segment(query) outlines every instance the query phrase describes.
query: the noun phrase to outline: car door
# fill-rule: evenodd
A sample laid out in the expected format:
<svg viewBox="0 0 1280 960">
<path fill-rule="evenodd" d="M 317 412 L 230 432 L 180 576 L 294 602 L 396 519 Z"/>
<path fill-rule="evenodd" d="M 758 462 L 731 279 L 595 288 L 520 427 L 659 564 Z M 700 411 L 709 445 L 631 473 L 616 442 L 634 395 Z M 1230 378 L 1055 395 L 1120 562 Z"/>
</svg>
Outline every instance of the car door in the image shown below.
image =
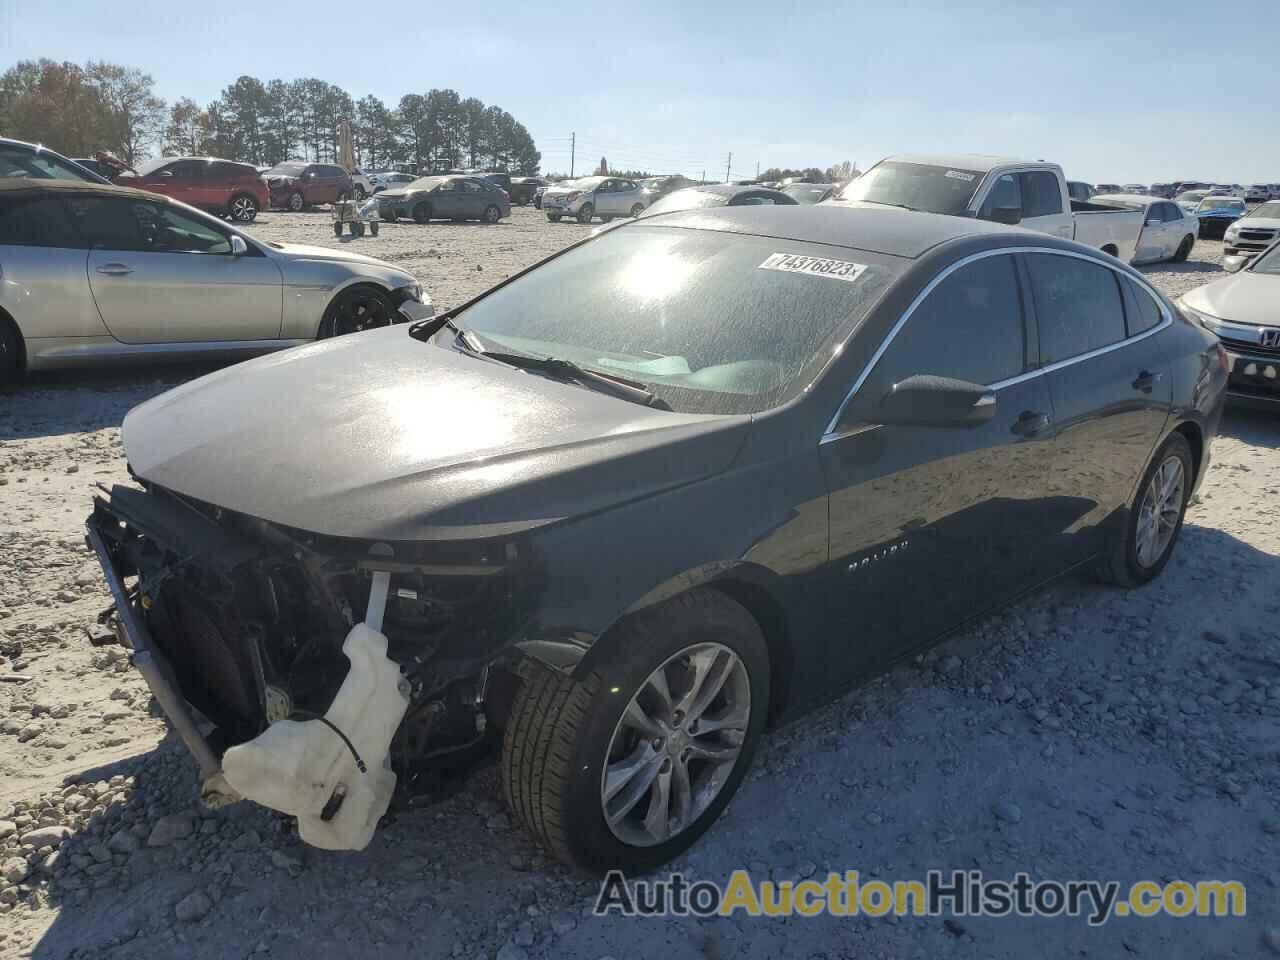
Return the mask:
<svg viewBox="0 0 1280 960">
<path fill-rule="evenodd" d="M 1150 203 L 1145 208 L 1143 226 L 1139 234 L 1135 251 L 1134 262 L 1146 263 L 1161 259 L 1166 255 L 1167 241 L 1167 231 L 1164 212 L 1160 203 Z"/>
<path fill-rule="evenodd" d="M 460 180 L 460 191 L 458 195 L 459 206 L 461 211 L 458 215 L 471 219 L 481 219 L 484 211 L 489 202 L 489 196 L 485 185 L 473 179 Z"/>
<path fill-rule="evenodd" d="M 1194 225 L 1189 225 L 1184 219 L 1182 210 L 1175 204 L 1166 201 L 1160 204 L 1163 217 L 1163 222 L 1165 241 L 1165 257 L 1172 257 L 1176 253 L 1186 236 L 1195 236 L 1197 232 Z"/>
<path fill-rule="evenodd" d="M 105 332 L 92 297 L 85 271 L 87 247 L 77 232 L 64 198 L 56 195 L 24 192 L 0 195 L 0 305 L 9 312 L 26 338 L 102 336 Z"/>
<path fill-rule="evenodd" d="M 184 202 L 194 204 L 194 193 L 197 174 L 197 165 L 195 161 L 181 160 L 166 165 L 137 180 L 125 179 L 120 182 L 124 184 L 159 193 Z"/>
<path fill-rule="evenodd" d="M 1090 257 L 1065 252 L 1026 254 L 1041 355 L 1057 428 L 1050 479 L 1053 494 L 1090 503 L 1071 539 L 1063 541 L 1062 554 L 1075 562 L 1097 554 L 1118 510 L 1127 503 L 1168 416 L 1172 393 L 1170 368 L 1151 333 L 1171 319 L 1145 284 Z"/>
<path fill-rule="evenodd" d="M 854 670 L 898 655 L 1043 579 L 1051 565 L 1042 548 L 1058 530 L 1074 521 L 1083 505 L 1048 495 L 1048 461 L 1053 429 L 1048 388 L 1033 368 L 1037 352 L 1015 256 L 1003 253 L 972 257 L 948 269 L 896 326 L 821 444 L 821 459 L 829 493 L 831 617 L 856 631 L 856 649 L 848 650 L 848 637 L 832 638 L 843 650 L 832 655 L 857 659 Z M 876 420 L 877 405 L 895 384 L 915 375 L 950 377 L 988 385 L 995 398 L 995 416 L 978 426 L 955 427 L 883 425 Z"/>
<path fill-rule="evenodd" d="M 253 244 L 239 257 L 232 253 L 231 234 L 208 218 L 169 205 L 127 198 L 95 196 L 74 198 L 70 203 L 78 228 L 92 247 L 88 256 L 88 279 L 102 320 L 115 338 L 125 343 L 141 343 L 266 340 L 280 337 L 282 314 L 283 279 L 276 264 Z"/>
<path fill-rule="evenodd" d="M 629 216 L 632 208 L 637 203 L 645 203 L 639 187 L 635 182 L 626 180 L 617 181 L 617 191 L 615 195 L 615 209 L 619 215 Z"/>
<path fill-rule="evenodd" d="M 430 200 L 435 216 L 441 218 L 453 218 L 462 216 L 462 192 L 461 183 L 458 178 L 449 178 L 439 185 L 430 195 Z"/>
</svg>

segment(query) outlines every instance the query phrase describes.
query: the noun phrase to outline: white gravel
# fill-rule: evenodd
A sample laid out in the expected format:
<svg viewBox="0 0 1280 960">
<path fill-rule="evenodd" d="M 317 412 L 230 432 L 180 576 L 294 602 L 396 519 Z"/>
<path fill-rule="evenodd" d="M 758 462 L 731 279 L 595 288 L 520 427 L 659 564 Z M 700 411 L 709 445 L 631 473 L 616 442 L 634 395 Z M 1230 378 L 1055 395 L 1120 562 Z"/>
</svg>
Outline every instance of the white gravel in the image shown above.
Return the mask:
<svg viewBox="0 0 1280 960">
<path fill-rule="evenodd" d="M 117 426 L 128 407 L 200 371 L 198 367 L 39 377 L 0 404 L 0 957 L 297 957 L 348 956 L 501 958 L 956 957 L 1262 957 L 1280 950 L 1280 461 L 1280 422 L 1231 411 L 1214 450 L 1214 463 L 1170 566 L 1154 585 L 1128 594 L 1072 579 L 956 636 L 943 646 L 768 738 L 755 769 L 722 821 L 677 866 L 698 877 L 723 879 L 738 866 L 776 877 L 849 869 L 886 879 L 916 878 L 931 867 L 1062 878 L 1235 878 L 1248 884 L 1249 914 L 1235 920 L 1115 920 L 1097 930 L 1077 920 L 630 920 L 588 917 L 596 884 L 547 860 L 504 816 L 492 766 L 440 805 L 395 814 L 364 853 L 329 854 L 300 845 L 288 821 L 246 803 L 212 815 L 193 809 L 194 771 L 117 647 L 91 647 L 86 637 L 109 598 L 80 537 L 93 483 L 125 480 Z M 347 242 L 415 270 L 442 306 L 453 305 L 587 232 L 577 224 L 550 225 L 532 209 L 517 209 L 511 223 L 384 227 L 380 237 Z M 1205 241 L 1186 264 L 1149 268 L 1153 280 L 1175 296 L 1220 274 L 1221 244 Z M 264 216 L 254 230 L 267 239 L 334 243 L 326 214 Z"/>
</svg>

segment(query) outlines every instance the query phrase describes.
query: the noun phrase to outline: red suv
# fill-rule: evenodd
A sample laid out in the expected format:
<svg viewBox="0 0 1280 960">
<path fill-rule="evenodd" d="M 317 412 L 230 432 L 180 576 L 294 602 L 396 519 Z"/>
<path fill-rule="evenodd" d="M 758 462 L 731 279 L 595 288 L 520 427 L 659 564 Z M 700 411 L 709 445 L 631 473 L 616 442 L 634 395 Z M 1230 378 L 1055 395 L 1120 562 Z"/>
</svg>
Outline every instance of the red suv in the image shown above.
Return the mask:
<svg viewBox="0 0 1280 960">
<path fill-rule="evenodd" d="M 241 222 L 254 221 L 260 209 L 268 207 L 269 195 L 267 184 L 254 166 L 213 158 L 161 158 L 142 165 L 132 175 L 126 172 L 115 179 L 117 183 L 158 193 Z"/>
<path fill-rule="evenodd" d="M 271 206 L 300 211 L 313 204 L 328 203 L 352 197 L 354 188 L 350 174 L 341 166 L 324 163 L 308 163 L 304 161 L 286 161 L 276 165 L 263 174 L 269 188 Z"/>
</svg>

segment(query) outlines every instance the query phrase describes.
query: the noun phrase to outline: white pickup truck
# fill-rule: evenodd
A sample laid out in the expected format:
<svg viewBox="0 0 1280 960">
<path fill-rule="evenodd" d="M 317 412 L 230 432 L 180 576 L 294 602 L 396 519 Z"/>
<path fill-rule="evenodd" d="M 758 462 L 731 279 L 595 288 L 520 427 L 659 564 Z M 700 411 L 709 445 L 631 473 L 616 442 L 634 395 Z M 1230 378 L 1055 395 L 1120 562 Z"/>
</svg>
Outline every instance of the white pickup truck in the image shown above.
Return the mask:
<svg viewBox="0 0 1280 960">
<path fill-rule="evenodd" d="M 1100 249 L 1127 263 L 1134 258 L 1145 217 L 1140 210 L 1120 210 L 1071 199 L 1062 169 L 1056 164 L 977 155 L 901 155 L 888 157 L 845 186 L 830 202 L 840 203 L 867 203 L 897 206 L 909 210 L 979 218 L 1022 227 L 1070 239 Z"/>
</svg>

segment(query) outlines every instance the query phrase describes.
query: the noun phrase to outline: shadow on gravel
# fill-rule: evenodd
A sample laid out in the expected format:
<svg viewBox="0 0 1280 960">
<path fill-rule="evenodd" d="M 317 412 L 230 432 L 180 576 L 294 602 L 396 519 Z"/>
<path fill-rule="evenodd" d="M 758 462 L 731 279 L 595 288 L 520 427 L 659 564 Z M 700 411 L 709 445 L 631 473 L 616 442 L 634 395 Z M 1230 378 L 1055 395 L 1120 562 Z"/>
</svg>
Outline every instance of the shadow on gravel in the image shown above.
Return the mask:
<svg viewBox="0 0 1280 960">
<path fill-rule="evenodd" d="M 1271 410 L 1255 409 L 1245 406 L 1229 403 L 1219 429 L 1220 436 L 1233 438 L 1252 446 L 1272 450 L 1280 448 L 1280 405 L 1274 406 Z"/>
<path fill-rule="evenodd" d="M 129 409 L 147 399 L 187 381 L 221 368 L 229 363 L 205 362 L 139 366 L 77 371 L 55 371 L 32 373 L 19 385 L 0 391 L 0 440 L 56 436 L 118 426 Z"/>
<path fill-rule="evenodd" d="M 1182 263 L 1163 262 L 1151 264 L 1144 264 L 1141 268 L 1143 273 L 1156 275 L 1164 273 L 1179 274 L 1183 275 L 1188 274 L 1210 273 L 1225 274 L 1221 264 L 1190 259 Z"/>
<path fill-rule="evenodd" d="M 947 642 L 764 738 L 752 772 L 722 820 L 671 869 L 722 883 L 743 867 L 757 880 L 816 878 L 853 869 L 884 880 L 919 879 L 926 869 L 982 869 L 995 879 L 1026 870 L 1036 879 L 1239 879 L 1265 900 L 1276 842 L 1260 825 L 1280 790 L 1280 635 L 1275 630 L 1280 559 L 1226 533 L 1191 522 L 1162 577 L 1129 592 L 1068 579 L 968 628 Z M 1258 956 L 1264 918 L 1113 920 L 1098 929 L 1077 918 L 820 917 L 800 920 L 591 917 L 597 882 L 547 860 L 504 815 L 495 770 L 482 768 L 461 792 L 436 805 L 389 816 L 366 851 L 333 853 L 302 846 L 290 820 L 245 803 L 207 814 L 193 809 L 194 766 L 172 735 L 155 750 L 114 769 L 95 770 L 48 800 L 40 820 L 57 823 L 74 806 L 82 818 L 45 876 L 23 893 L 61 909 L 32 952 L 40 960 L 76 956 L 212 958 L 270 957 L 491 958 L 655 958 L 863 956 L 909 957 Z"/>
</svg>

